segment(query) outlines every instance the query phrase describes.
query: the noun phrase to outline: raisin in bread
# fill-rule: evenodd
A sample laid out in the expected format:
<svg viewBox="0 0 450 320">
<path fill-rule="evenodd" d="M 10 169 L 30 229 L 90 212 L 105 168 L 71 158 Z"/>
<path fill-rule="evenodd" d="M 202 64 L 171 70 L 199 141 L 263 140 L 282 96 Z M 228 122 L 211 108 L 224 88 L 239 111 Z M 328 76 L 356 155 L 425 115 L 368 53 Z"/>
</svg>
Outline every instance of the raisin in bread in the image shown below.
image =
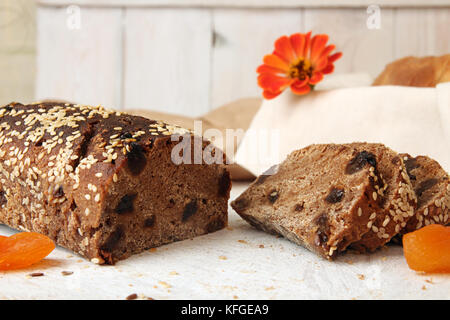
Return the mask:
<svg viewBox="0 0 450 320">
<path fill-rule="evenodd" d="M 332 259 L 351 244 L 358 241 L 370 230 L 374 212 L 379 212 L 383 204 L 383 196 L 375 196 L 386 188 L 380 173 L 377 156 L 371 151 L 350 145 L 321 144 L 309 146 L 291 153 L 284 162 L 257 178 L 231 205 L 236 212 L 253 226 L 264 231 L 281 235 L 328 259 Z"/>
<path fill-rule="evenodd" d="M 352 244 L 351 247 L 361 252 L 367 251 L 371 252 L 382 246 L 388 242 L 405 227 L 408 222 L 412 217 L 417 204 L 417 200 L 408 175 L 402 158 L 399 154 L 387 147 L 381 144 L 371 143 L 354 143 L 350 145 L 357 150 L 369 152 L 376 157 L 380 175 L 385 183 L 385 187 L 372 195 L 374 199 L 382 198 L 382 204 L 379 210 L 374 211 L 368 224 L 369 230 L 360 240 Z"/>
<path fill-rule="evenodd" d="M 0 108 L 0 222 L 14 228 L 38 232 L 47 235 L 58 244 L 101 264 L 114 262 L 153 247 L 215 231 L 227 225 L 227 205 L 231 184 L 229 174 L 222 164 L 177 164 L 172 161 L 172 151 L 178 140 L 172 141 L 172 136 L 184 133 L 191 136 L 186 130 L 163 123 L 98 107 L 51 103 L 41 103 L 26 105 L 12 103 Z M 209 144 L 200 138 L 200 151 L 192 146 L 194 159 Z"/>
<path fill-rule="evenodd" d="M 442 168 L 438 162 L 426 156 L 421 156 L 413 157 L 408 154 L 402 154 L 408 174 L 418 200 L 417 207 L 415 214 L 408 222 L 406 226 L 401 232 L 402 234 L 413 231 L 427 225 L 436 223 L 445 225 L 450 223 L 449 215 L 450 201 L 450 181 L 448 173 Z"/>
</svg>

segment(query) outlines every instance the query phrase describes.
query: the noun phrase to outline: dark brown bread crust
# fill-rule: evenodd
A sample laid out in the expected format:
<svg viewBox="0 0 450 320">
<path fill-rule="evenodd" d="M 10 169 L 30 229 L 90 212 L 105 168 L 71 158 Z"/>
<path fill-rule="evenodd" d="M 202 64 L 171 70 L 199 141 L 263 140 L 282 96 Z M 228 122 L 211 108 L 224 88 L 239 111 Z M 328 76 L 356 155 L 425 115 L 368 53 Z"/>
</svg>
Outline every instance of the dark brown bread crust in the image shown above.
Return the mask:
<svg viewBox="0 0 450 320">
<path fill-rule="evenodd" d="M 21 230 L 37 231 L 48 236 L 58 244 L 74 251 L 96 263 L 112 263 L 149 248 L 211 232 L 225 227 L 227 223 L 227 203 L 231 186 L 229 174 L 222 164 L 174 164 L 171 160 L 171 151 L 178 141 L 171 141 L 171 135 L 189 133 L 185 130 L 159 122 L 98 107 L 51 103 L 26 105 L 12 103 L 0 108 L 0 222 Z M 202 149 L 208 144 L 203 142 Z"/>
<path fill-rule="evenodd" d="M 450 201 L 450 181 L 448 173 L 442 168 L 438 162 L 426 156 L 421 156 L 413 157 L 408 154 L 401 154 L 406 166 L 407 172 L 412 184 L 418 200 L 417 208 L 414 216 L 410 219 L 405 227 L 401 231 L 402 234 L 413 231 L 430 224 L 440 224 L 445 225 L 450 223 L 449 213 Z"/>
<path fill-rule="evenodd" d="M 349 145 L 329 145 L 312 145 L 292 153 L 288 157 L 279 167 L 272 168 L 252 183 L 247 190 L 231 203 L 234 210 L 254 227 L 270 233 L 281 235 L 328 259 L 333 259 L 340 252 L 344 251 L 348 245 L 358 240 L 370 230 L 370 223 L 375 217 L 375 212 L 381 210 L 382 197 L 373 197 L 374 193 L 381 192 L 386 187 L 378 171 L 378 161 L 373 154 Z"/>
</svg>

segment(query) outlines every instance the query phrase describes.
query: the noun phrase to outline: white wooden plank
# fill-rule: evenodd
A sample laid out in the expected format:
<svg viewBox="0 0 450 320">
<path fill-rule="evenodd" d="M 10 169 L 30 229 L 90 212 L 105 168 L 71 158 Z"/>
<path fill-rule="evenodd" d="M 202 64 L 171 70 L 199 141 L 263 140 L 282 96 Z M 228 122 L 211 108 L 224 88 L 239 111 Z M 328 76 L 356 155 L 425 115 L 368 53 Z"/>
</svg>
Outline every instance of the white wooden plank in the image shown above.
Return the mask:
<svg viewBox="0 0 450 320">
<path fill-rule="evenodd" d="M 335 64 L 335 73 L 348 73 L 352 72 L 367 73 L 374 77 L 382 71 L 386 63 L 392 61 L 393 57 L 393 11 L 390 9 L 381 8 L 380 17 L 380 29 L 369 29 L 367 25 L 367 20 L 372 14 L 367 13 L 366 9 L 342 9 L 338 11 L 331 9 L 305 9 L 305 29 L 314 31 L 312 33 L 324 33 L 328 34 L 330 38 L 329 43 L 336 44 L 336 50 L 343 52 L 343 56 Z"/>
<path fill-rule="evenodd" d="M 185 9 L 181 10 L 165 9 L 128 9 L 126 15 L 125 49 L 126 47 L 125 62 L 124 105 L 128 108 L 142 108 L 193 116 L 198 116 L 210 110 L 209 92 L 211 37 L 211 11 L 201 9 Z"/>
<path fill-rule="evenodd" d="M 215 108 L 241 97 L 254 96 L 261 96 L 261 90 L 257 85 L 257 76 L 256 69 L 262 62 L 263 56 L 272 52 L 275 39 L 281 36 L 304 31 L 302 17 L 302 10 L 248 10 L 226 9 L 216 9 L 214 13 L 215 44 L 213 50 L 212 91 L 212 106 Z"/>
<path fill-rule="evenodd" d="M 37 15 L 38 26 L 37 80 L 36 99 L 53 98 L 62 99 L 75 102 L 95 105 L 100 104 L 110 107 L 120 108 L 121 68 L 122 56 L 121 29 L 121 22 L 122 16 L 121 9 L 104 9 L 82 8 L 79 13 L 80 20 L 76 19 L 77 12 L 72 11 L 68 12 L 66 8 L 39 8 Z M 77 21 L 81 22 L 78 29 Z"/>
<path fill-rule="evenodd" d="M 434 8 L 432 9 L 408 9 L 396 10 L 395 15 L 395 57 L 398 58 L 411 55 L 415 56 L 436 55 L 446 54 L 450 52 L 450 30 L 449 26 L 450 18 L 450 8 Z"/>
<path fill-rule="evenodd" d="M 374 3 L 384 7 L 414 7 L 439 6 L 444 7 L 449 6 L 448 0 L 378 0 L 376 1 L 370 0 L 276 0 L 37 0 L 42 5 L 66 5 L 75 4 L 87 6 L 104 6 L 109 7 L 114 6 L 157 7 L 198 7 L 221 8 L 226 7 L 261 8 L 272 8 L 327 7 L 366 7 Z"/>
</svg>

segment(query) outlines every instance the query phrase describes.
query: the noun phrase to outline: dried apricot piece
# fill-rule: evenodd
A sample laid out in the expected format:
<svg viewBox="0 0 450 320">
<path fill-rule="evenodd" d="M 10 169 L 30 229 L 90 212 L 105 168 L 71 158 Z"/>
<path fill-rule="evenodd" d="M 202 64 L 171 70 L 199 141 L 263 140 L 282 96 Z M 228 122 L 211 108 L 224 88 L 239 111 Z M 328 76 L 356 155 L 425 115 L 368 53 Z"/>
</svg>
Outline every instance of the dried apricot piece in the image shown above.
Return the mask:
<svg viewBox="0 0 450 320">
<path fill-rule="evenodd" d="M 47 237 L 38 233 L 32 232 L 21 232 L 8 237 L 0 236 L 0 270 L 9 270 L 27 267 L 45 258 L 56 247 L 53 241 Z"/>
<path fill-rule="evenodd" d="M 3 250 L 2 247 L 6 245 L 5 240 L 5 239 L 9 239 L 8 238 L 7 236 L 1 236 L 0 234 L 0 252 L 4 251 Z"/>
<path fill-rule="evenodd" d="M 408 266 L 415 271 L 421 271 L 431 273 L 450 273 L 450 227 L 446 227 L 441 225 L 432 224 L 410 233 L 405 234 L 403 237 L 403 243 L 404 253 Z"/>
</svg>

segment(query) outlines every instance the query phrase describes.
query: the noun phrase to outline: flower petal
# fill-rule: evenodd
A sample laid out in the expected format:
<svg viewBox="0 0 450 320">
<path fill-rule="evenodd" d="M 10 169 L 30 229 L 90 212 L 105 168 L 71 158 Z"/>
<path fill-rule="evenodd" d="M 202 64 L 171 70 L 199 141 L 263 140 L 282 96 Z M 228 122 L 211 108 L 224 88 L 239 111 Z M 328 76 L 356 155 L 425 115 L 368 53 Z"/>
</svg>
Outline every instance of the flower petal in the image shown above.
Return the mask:
<svg viewBox="0 0 450 320">
<path fill-rule="evenodd" d="M 292 92 L 296 94 L 301 95 L 309 93 L 311 89 L 310 88 L 309 84 L 303 82 L 305 81 L 301 81 L 299 80 L 291 84 L 290 89 L 291 87 Z"/>
<path fill-rule="evenodd" d="M 306 58 L 307 56 L 308 58 L 310 48 L 311 46 L 311 41 L 310 37 L 311 35 L 311 31 L 309 31 L 305 36 L 305 44 L 303 50 L 303 54 L 302 56 Z"/>
<path fill-rule="evenodd" d="M 328 41 L 328 36 L 324 34 L 320 34 L 322 35 L 317 35 L 312 38 L 311 42 L 310 59 L 313 64 L 314 64 L 321 55 L 323 50 L 324 50 L 325 46 Z"/>
<path fill-rule="evenodd" d="M 264 64 L 281 70 L 286 71 L 289 69 L 289 64 L 282 59 L 276 55 L 272 54 L 264 56 L 263 60 Z"/>
<path fill-rule="evenodd" d="M 273 93 L 283 90 L 292 82 L 292 80 L 288 78 L 276 76 L 276 75 L 265 73 L 267 74 L 262 74 L 258 76 L 258 85 L 265 90 L 269 91 Z"/>
<path fill-rule="evenodd" d="M 310 79 L 309 78 L 307 75 L 306 78 L 302 80 L 298 79 L 294 79 L 296 80 L 292 82 L 291 86 L 294 86 L 299 88 L 304 86 L 308 84 Z"/>
<path fill-rule="evenodd" d="M 257 71 L 257 73 L 261 74 L 265 73 L 269 73 L 277 75 L 284 75 L 285 73 L 286 72 L 280 69 L 276 68 L 263 64 L 258 67 L 256 71 Z"/>
<path fill-rule="evenodd" d="M 334 71 L 334 65 L 330 63 L 331 64 L 329 64 L 323 69 L 320 71 L 324 74 L 328 74 Z"/>
<path fill-rule="evenodd" d="M 338 52 L 328 57 L 328 65 L 323 69 L 320 71 L 324 74 L 328 74 L 334 71 L 334 67 L 333 62 L 340 58 L 342 56 L 342 52 Z"/>
<path fill-rule="evenodd" d="M 290 63 L 296 59 L 291 43 L 288 37 L 287 36 L 283 36 L 276 40 L 274 54 L 278 56 L 288 63 L 290 64 Z"/>
<path fill-rule="evenodd" d="M 314 69 L 317 71 L 320 71 L 326 67 L 329 63 L 329 54 L 335 49 L 335 45 L 328 45 L 328 46 L 324 48 L 320 56 L 317 60 L 314 65 Z"/>
<path fill-rule="evenodd" d="M 335 49 L 335 45 L 331 44 L 327 46 L 326 46 L 323 50 L 319 59 L 321 59 L 323 57 L 327 56 Z"/>
<path fill-rule="evenodd" d="M 336 52 L 338 53 L 334 53 L 334 54 L 329 56 L 328 59 L 329 63 L 332 63 L 338 59 L 342 56 L 342 52 Z"/>
<path fill-rule="evenodd" d="M 279 92 L 274 93 L 264 90 L 263 93 L 263 97 L 266 99 L 272 99 L 276 97 L 280 94 L 281 94 L 282 91 L 277 91 Z"/>
<path fill-rule="evenodd" d="M 305 34 L 297 33 L 292 35 L 291 34 L 290 39 L 291 45 L 297 57 L 297 59 L 304 58 L 304 49 L 306 42 L 306 38 Z"/>
<path fill-rule="evenodd" d="M 311 91 L 311 87 L 307 84 L 303 86 L 300 87 L 293 84 L 291 85 L 291 89 L 293 93 L 301 95 L 306 94 Z"/>
<path fill-rule="evenodd" d="M 314 85 L 321 81 L 323 78 L 323 73 L 321 72 L 314 72 L 314 73 L 310 79 L 309 82 L 310 84 Z"/>
</svg>

